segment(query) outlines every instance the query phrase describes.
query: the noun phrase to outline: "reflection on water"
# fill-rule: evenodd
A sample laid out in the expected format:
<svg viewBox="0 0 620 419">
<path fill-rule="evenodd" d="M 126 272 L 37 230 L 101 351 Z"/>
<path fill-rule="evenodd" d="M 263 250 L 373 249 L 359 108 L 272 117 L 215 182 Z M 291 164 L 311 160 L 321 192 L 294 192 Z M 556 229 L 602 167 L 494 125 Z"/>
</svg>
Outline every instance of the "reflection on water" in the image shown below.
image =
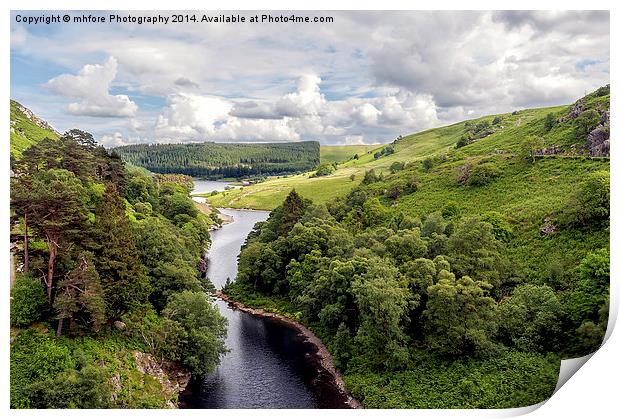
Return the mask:
<svg viewBox="0 0 620 419">
<path fill-rule="evenodd" d="M 307 355 L 316 349 L 305 343 L 295 330 L 271 320 L 262 319 L 240 311 L 231 309 L 220 299 L 216 303 L 220 311 L 229 320 L 228 335 L 225 345 L 232 350 L 223 357 L 218 369 L 195 388 L 191 388 L 182 398 L 183 406 L 191 408 L 316 408 L 325 405 L 308 386 L 316 374 Z M 209 252 L 209 266 L 207 275 L 219 290 L 228 278 L 235 279 L 237 272 L 237 258 L 242 244 L 256 222 L 266 220 L 269 212 L 222 209 L 223 214 L 233 216 L 234 222 L 212 232 L 212 243 Z"/>
</svg>

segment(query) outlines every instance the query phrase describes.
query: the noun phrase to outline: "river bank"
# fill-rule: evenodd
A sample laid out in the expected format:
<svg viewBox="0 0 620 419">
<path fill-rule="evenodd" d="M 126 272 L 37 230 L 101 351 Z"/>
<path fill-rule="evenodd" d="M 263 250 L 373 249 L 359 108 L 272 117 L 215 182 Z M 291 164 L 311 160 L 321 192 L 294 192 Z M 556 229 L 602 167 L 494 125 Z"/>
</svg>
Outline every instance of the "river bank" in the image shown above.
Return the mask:
<svg viewBox="0 0 620 419">
<path fill-rule="evenodd" d="M 361 403 L 352 397 L 346 387 L 342 377 L 335 367 L 330 353 L 318 337 L 306 327 L 300 323 L 283 315 L 266 311 L 263 309 L 256 309 L 231 299 L 229 296 L 218 290 L 213 295 L 226 302 L 229 306 L 257 317 L 273 320 L 283 324 L 296 330 L 304 339 L 308 343 L 316 348 L 316 352 L 309 357 L 318 374 L 313 383 L 317 387 L 321 387 L 331 391 L 342 404 L 345 408 L 362 408 Z"/>
</svg>

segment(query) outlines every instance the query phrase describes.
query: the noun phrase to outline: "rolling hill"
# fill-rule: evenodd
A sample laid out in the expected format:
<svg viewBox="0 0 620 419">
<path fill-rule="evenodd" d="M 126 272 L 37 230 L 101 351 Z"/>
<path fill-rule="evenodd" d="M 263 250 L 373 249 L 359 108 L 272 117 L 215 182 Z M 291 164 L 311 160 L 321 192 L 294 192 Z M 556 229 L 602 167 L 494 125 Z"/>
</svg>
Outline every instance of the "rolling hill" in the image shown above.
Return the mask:
<svg viewBox="0 0 620 419">
<path fill-rule="evenodd" d="M 550 170 L 567 176 L 561 176 L 555 181 L 560 182 L 566 181 L 565 185 L 556 185 L 553 193 L 562 193 L 563 187 L 570 187 L 570 176 L 581 177 L 578 169 L 587 170 L 588 166 L 609 167 L 608 161 L 569 163 L 570 159 L 581 159 L 609 153 L 591 153 L 588 147 L 588 135 L 600 125 L 604 127 L 600 131 L 609 138 L 609 86 L 605 86 L 570 105 L 516 111 L 511 113 L 487 116 L 413 134 L 379 148 L 393 147 L 394 153 L 375 159 L 373 151 L 360 155 L 359 159 L 348 160 L 338 165 L 338 169 L 331 175 L 311 178 L 311 173 L 272 178 L 265 182 L 235 190 L 227 191 L 209 198 L 210 203 L 219 207 L 244 208 L 271 210 L 279 205 L 293 188 L 301 195 L 319 203 L 327 202 L 336 197 L 342 197 L 361 182 L 366 171 L 373 170 L 378 174 L 389 175 L 393 163 L 420 164 L 426 159 L 441 159 L 441 164 L 435 165 L 432 171 L 436 176 L 428 176 L 426 172 L 421 175 L 429 178 L 427 182 L 416 195 L 416 203 L 420 208 L 433 206 L 432 200 L 426 201 L 421 196 L 434 190 L 441 195 L 448 191 L 441 190 L 441 184 L 452 181 L 454 168 L 469 162 L 487 159 L 497 160 L 501 170 L 510 168 L 514 160 L 509 159 L 522 152 L 525 140 L 532 137 L 537 138 L 537 147 Z M 529 185 L 541 189 L 549 180 L 539 175 L 540 165 L 527 168 L 530 178 Z M 454 148 L 462 137 L 471 137 L 463 147 Z"/>
<path fill-rule="evenodd" d="M 10 152 L 12 157 L 19 158 L 25 149 L 38 142 L 46 137 L 54 139 L 58 138 L 60 134 L 49 124 L 36 116 L 33 112 L 16 101 L 10 100 L 10 124 L 11 128 L 10 135 Z"/>
</svg>

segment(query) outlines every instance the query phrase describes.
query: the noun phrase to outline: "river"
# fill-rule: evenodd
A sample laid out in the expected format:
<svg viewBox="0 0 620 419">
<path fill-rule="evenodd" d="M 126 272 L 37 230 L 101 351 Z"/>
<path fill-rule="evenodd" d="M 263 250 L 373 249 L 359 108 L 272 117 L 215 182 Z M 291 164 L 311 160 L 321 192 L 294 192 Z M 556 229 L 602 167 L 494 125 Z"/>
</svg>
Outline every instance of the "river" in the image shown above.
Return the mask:
<svg viewBox="0 0 620 419">
<path fill-rule="evenodd" d="M 181 396 L 181 406 L 187 408 L 303 408 L 340 407 L 338 401 L 330 400 L 328 388 L 321 388 L 316 370 L 312 362 L 312 355 L 317 348 L 305 342 L 296 330 L 275 321 L 258 317 L 230 308 L 223 300 L 216 300 L 216 305 L 229 322 L 226 345 L 231 351 L 224 355 L 215 372 L 199 383 L 192 383 Z M 233 281 L 237 273 L 237 258 L 242 244 L 256 222 L 266 220 L 269 212 L 220 209 L 224 214 L 233 216 L 233 222 L 211 233 L 212 243 L 208 254 L 209 264 L 207 275 L 218 289 L 222 288 L 229 277 Z"/>
<path fill-rule="evenodd" d="M 214 181 L 204 180 L 193 178 L 194 187 L 192 191 L 192 195 L 197 194 L 202 194 L 209 193 L 213 191 L 217 191 L 219 192 L 224 191 L 227 186 L 235 187 L 230 182 L 222 181 Z M 202 197 L 192 196 L 192 197 L 196 202 L 205 203 L 207 198 Z"/>
</svg>

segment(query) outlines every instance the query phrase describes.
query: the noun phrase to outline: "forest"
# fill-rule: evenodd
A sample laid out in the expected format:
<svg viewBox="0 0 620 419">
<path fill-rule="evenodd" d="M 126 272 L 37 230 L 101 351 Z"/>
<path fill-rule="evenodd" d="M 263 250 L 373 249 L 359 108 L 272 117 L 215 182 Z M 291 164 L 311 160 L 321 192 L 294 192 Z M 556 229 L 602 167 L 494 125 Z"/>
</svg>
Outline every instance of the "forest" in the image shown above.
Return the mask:
<svg viewBox="0 0 620 419">
<path fill-rule="evenodd" d="M 216 143 L 212 142 L 181 144 L 132 145 L 118 147 L 114 149 L 126 162 L 142 167 L 157 173 L 178 173 L 196 177 L 217 178 L 239 178 L 260 175 L 277 175 L 304 172 L 314 169 L 320 162 L 320 144 L 314 140 L 303 142 L 279 143 Z"/>
<path fill-rule="evenodd" d="M 367 168 L 344 196 L 313 202 L 313 194 L 299 194 L 294 187 L 265 223 L 257 223 L 241 250 L 237 281 L 223 289 L 232 299 L 297 319 L 316 333 L 327 346 L 351 393 L 367 408 L 503 408 L 528 406 L 548 399 L 555 388 L 561 360 L 590 354 L 601 345 L 608 325 L 610 271 L 610 173 L 607 147 L 609 142 L 609 86 L 604 86 L 569 106 L 516 112 L 437 129 L 393 142 L 395 153 L 375 153 L 372 161 L 360 165 L 358 171 Z M 406 160 L 427 135 L 430 144 L 444 141 L 450 146 Z M 371 162 L 388 160 L 381 166 Z"/>
<path fill-rule="evenodd" d="M 26 149 L 12 165 L 11 190 L 11 242 L 18 246 L 15 252 L 17 272 L 11 291 L 11 390 L 10 403 L 12 408 L 47 408 L 168 407 L 176 403 L 175 395 L 168 394 L 160 382 L 141 371 L 137 364 L 139 353 L 154 357 L 154 364 L 190 372 L 196 378 L 213 371 L 225 349 L 227 323 L 205 292 L 213 288 L 205 276 L 204 250 L 209 244 L 209 227 L 220 220 L 200 214 L 188 195 L 192 187 L 191 178 L 179 175 L 152 175 L 142 169 L 126 167 L 119 155 L 98 145 L 90 134 L 72 129 L 56 139 L 46 138 Z"/>
<path fill-rule="evenodd" d="M 526 406 L 549 398 L 555 386 L 560 359 L 581 356 L 592 352 L 601 344 L 606 328 L 609 305 L 609 249 L 605 246 L 588 253 L 574 268 L 564 271 L 558 268 L 532 281 L 505 249 L 514 235 L 504 216 L 494 211 L 477 217 L 459 217 L 458 206 L 450 202 L 440 211 L 415 218 L 387 207 L 372 189 L 373 179 L 352 191 L 345 200 L 316 205 L 292 191 L 281 206 L 273 211 L 268 221 L 257 224 L 240 253 L 238 280 L 223 290 L 234 299 L 284 312 L 312 328 L 326 343 L 352 394 L 368 407 L 431 408 L 498 408 Z M 575 234 L 590 228 L 605 232 L 609 226 L 609 172 L 594 172 L 579 186 L 561 210 L 559 228 Z"/>
</svg>

